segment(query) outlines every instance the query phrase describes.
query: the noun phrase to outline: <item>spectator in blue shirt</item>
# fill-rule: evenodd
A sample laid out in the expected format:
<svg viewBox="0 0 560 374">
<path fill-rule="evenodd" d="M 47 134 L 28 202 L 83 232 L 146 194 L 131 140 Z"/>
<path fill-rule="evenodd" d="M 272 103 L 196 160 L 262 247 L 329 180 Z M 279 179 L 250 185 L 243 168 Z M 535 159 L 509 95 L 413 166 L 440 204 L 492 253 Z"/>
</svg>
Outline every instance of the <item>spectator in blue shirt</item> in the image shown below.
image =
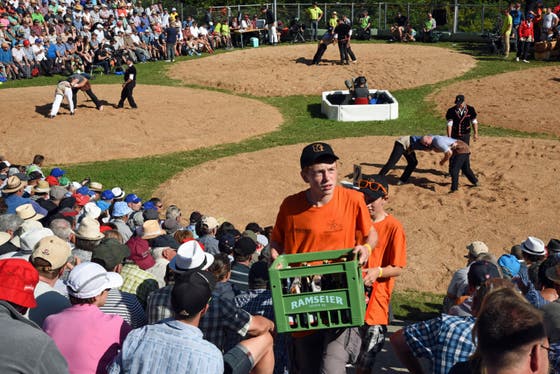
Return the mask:
<svg viewBox="0 0 560 374">
<path fill-rule="evenodd" d="M 20 73 L 18 67 L 14 63 L 11 50 L 9 44 L 5 42 L 1 44 L 0 53 L 0 67 L 3 67 L 5 70 L 6 78 L 12 77 L 12 79 L 20 79 Z"/>
</svg>

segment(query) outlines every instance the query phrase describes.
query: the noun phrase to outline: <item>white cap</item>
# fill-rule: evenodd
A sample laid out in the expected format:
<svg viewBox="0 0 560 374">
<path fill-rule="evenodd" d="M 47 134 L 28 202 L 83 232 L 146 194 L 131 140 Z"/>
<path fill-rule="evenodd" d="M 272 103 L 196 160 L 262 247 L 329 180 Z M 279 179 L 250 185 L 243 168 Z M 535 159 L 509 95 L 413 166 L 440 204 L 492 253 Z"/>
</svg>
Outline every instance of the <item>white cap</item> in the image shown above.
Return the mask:
<svg viewBox="0 0 560 374">
<path fill-rule="evenodd" d="M 36 244 L 42 239 L 46 237 L 52 236 L 55 234 L 48 227 L 39 229 L 24 233 L 20 238 L 20 242 L 22 251 L 27 251 L 32 252 L 35 248 Z"/>
<path fill-rule="evenodd" d="M 70 273 L 68 279 L 65 283 L 67 285 L 69 295 L 77 298 L 84 299 L 91 298 L 99 295 L 106 289 L 117 288 L 122 286 L 123 282 L 123 278 L 118 273 L 112 272 L 108 272 L 99 264 L 91 262 L 84 262 L 74 267 Z"/>
</svg>

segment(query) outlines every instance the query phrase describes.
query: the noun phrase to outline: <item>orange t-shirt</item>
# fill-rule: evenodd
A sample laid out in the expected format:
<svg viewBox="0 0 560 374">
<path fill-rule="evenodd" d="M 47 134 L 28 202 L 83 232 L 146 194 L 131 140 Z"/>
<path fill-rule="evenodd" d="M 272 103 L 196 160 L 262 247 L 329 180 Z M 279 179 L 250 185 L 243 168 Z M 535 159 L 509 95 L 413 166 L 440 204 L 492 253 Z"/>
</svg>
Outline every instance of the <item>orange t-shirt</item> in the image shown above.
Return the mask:
<svg viewBox="0 0 560 374">
<path fill-rule="evenodd" d="M 390 214 L 383 220 L 373 224 L 378 234 L 378 242 L 371 255 L 368 260 L 368 267 L 383 267 L 391 265 L 404 268 L 406 264 L 406 237 L 401 223 Z M 374 282 L 373 291 L 367 306 L 365 321 L 368 325 L 388 325 L 388 314 L 390 299 L 395 282 L 395 278 L 391 278 L 382 278 Z"/>
<path fill-rule="evenodd" d="M 287 197 L 281 205 L 271 237 L 272 241 L 279 243 L 285 254 L 290 254 L 350 248 L 356 246 L 356 235 L 359 231 L 362 237 L 366 237 L 371 229 L 372 223 L 362 193 L 342 187 L 336 186 L 331 200 L 326 204 L 320 207 L 313 206 L 307 200 L 305 191 Z"/>
</svg>

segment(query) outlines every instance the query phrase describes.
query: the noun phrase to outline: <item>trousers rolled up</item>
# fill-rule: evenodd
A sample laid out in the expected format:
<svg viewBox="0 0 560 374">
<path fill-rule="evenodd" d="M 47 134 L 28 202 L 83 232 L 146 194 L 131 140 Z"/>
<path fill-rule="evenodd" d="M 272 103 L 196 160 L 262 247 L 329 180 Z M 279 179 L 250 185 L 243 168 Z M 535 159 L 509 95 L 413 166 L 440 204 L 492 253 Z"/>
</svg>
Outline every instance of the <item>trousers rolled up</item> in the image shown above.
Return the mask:
<svg viewBox="0 0 560 374">
<path fill-rule="evenodd" d="M 68 88 L 66 88 L 63 95 L 59 94 L 55 94 L 55 97 L 51 108 L 50 115 L 51 116 L 55 116 L 57 115 L 64 97 L 66 97 L 68 101 L 70 109 L 70 112 L 73 113 L 74 111 L 74 107 L 73 94 L 72 89 Z"/>
</svg>

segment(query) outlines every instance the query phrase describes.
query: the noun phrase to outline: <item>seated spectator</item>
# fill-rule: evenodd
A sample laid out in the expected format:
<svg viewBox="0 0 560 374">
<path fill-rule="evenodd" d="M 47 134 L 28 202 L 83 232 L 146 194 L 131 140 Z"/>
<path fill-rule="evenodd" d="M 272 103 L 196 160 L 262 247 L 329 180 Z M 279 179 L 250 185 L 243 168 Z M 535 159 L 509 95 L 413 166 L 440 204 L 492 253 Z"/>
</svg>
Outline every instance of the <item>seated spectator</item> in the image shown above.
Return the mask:
<svg viewBox="0 0 560 374">
<path fill-rule="evenodd" d="M 545 374 L 549 373 L 549 362 L 548 353 L 550 349 L 545 329 L 545 324 L 542 313 L 529 304 L 517 291 L 511 288 L 502 288 L 488 294 L 485 299 L 472 333 L 476 338 L 477 348 L 472 360 L 467 363 L 459 364 L 451 370 L 451 373 L 469 373 L 473 372 L 492 373 L 508 373 L 515 374 L 536 373 Z"/>
<path fill-rule="evenodd" d="M 246 237 L 242 237 L 236 241 L 233 250 L 234 261 L 231 266 L 231 276 L 229 280 L 236 294 L 239 294 L 244 291 L 248 290 L 249 283 L 248 280 L 252 257 L 256 250 L 256 245 L 252 238 Z"/>
<path fill-rule="evenodd" d="M 471 264 L 476 261 L 478 256 L 488 253 L 488 248 L 484 242 L 478 241 L 474 241 L 466 246 L 467 252 L 465 256 L 468 265 L 460 269 L 455 272 L 447 288 L 447 294 L 444 300 L 443 307 L 443 312 L 448 313 L 450 308 L 462 297 L 466 295 L 468 290 L 468 283 L 467 276 L 470 265 Z"/>
<path fill-rule="evenodd" d="M 19 246 L 14 243 L 14 239 L 17 238 L 16 234 L 22 225 L 23 221 L 20 217 L 15 214 L 2 214 L 0 217 L 0 258 L 3 258 L 4 256 L 11 257 L 15 253 L 19 251 Z"/>
<path fill-rule="evenodd" d="M 72 254 L 84 261 L 90 261 L 91 259 L 94 248 L 97 247 L 104 236 L 100 231 L 100 225 L 98 221 L 89 217 L 84 217 L 81 222 L 75 234 L 76 239 L 75 244 L 75 249 L 72 250 Z"/>
<path fill-rule="evenodd" d="M 213 217 L 209 216 L 203 216 L 200 221 L 196 225 L 196 233 L 198 236 L 198 240 L 204 247 L 205 251 L 214 255 L 219 253 L 219 242 L 216 238 L 216 235 L 219 224 L 217 220 Z"/>
<path fill-rule="evenodd" d="M 116 356 L 131 328 L 120 316 L 103 314 L 99 307 L 104 305 L 109 289 L 121 287 L 123 280 L 119 274 L 107 271 L 97 263 L 87 262 L 76 265 L 70 273 L 67 283 L 69 296 L 72 306 L 58 314 L 52 315 L 46 318 L 43 327 L 46 333 L 53 339 L 68 363 L 70 372 L 79 373 L 105 373 L 107 367 Z"/>
<path fill-rule="evenodd" d="M 149 324 L 157 323 L 163 319 L 172 317 L 171 296 L 171 289 L 176 276 L 192 270 L 207 270 L 212 264 L 214 260 L 214 256 L 209 253 L 203 251 L 199 243 L 195 240 L 191 240 L 182 244 L 177 251 L 176 255 L 170 262 L 168 268 L 168 274 L 166 274 L 166 280 L 167 286 L 159 289 L 151 293 L 148 297 L 148 302 L 147 311 Z"/>
<path fill-rule="evenodd" d="M 530 281 L 532 282 L 537 290 L 540 290 L 541 288 L 538 277 L 538 270 L 540 263 L 544 260 L 546 256 L 546 252 L 544 242 L 538 238 L 529 236 L 524 242 L 520 244 L 523 258 L 527 268 Z"/>
<path fill-rule="evenodd" d="M 100 310 L 107 314 L 114 314 L 120 316 L 134 328 L 143 327 L 147 322 L 145 311 L 136 296 L 130 293 L 122 291 L 116 288 L 113 288 L 108 291 L 106 300 L 104 305 L 100 307 Z M 123 266 L 122 264 L 125 259 L 130 256 L 130 252 L 127 246 L 112 238 L 107 238 L 102 240 L 96 248 L 91 261 L 97 263 L 110 272 L 120 273 Z"/>
<path fill-rule="evenodd" d="M 68 373 L 68 365 L 51 338 L 46 335 L 37 325 L 23 316 L 29 308 L 37 307 L 34 295 L 34 290 L 39 279 L 37 272 L 28 261 L 21 259 L 6 259 L 0 261 L 0 286 L 0 324 L 5 341 L 0 352 L 0 372 L 5 373 L 13 372 L 47 374 L 54 373 Z"/>
<path fill-rule="evenodd" d="M 71 257 L 71 250 L 69 245 L 63 240 L 53 235 L 45 237 L 38 242 L 30 258 L 30 262 L 38 272 L 39 276 L 39 281 L 34 291 L 34 295 L 37 302 L 37 306 L 29 311 L 29 319 L 36 323 L 38 326 L 42 326 L 45 318 L 53 314 L 56 314 L 71 306 L 70 302 L 67 297 L 58 291 L 55 287 L 58 280 L 62 275 Z M 36 230 L 30 234 L 34 236 L 41 235 L 41 230 Z"/>
<path fill-rule="evenodd" d="M 124 292 L 128 292 L 136 295 L 143 307 L 146 307 L 148 295 L 153 291 L 158 290 L 158 283 L 155 277 L 151 274 L 143 269 L 145 266 L 156 263 L 149 252 L 149 247 L 146 242 L 142 243 L 140 238 L 135 237 L 127 242 L 128 243 L 131 254 L 124 263 L 120 273 L 123 279 L 123 284 L 120 289 Z M 141 267 L 137 264 L 141 264 L 142 268 Z"/>
<path fill-rule="evenodd" d="M 111 373 L 129 372 L 142 373 L 196 373 L 220 374 L 224 372 L 224 360 L 220 351 L 212 344 L 203 338 L 203 334 L 198 327 L 202 315 L 207 311 L 215 281 L 210 273 L 203 271 L 196 270 L 187 273 L 178 279 L 172 289 L 171 296 L 171 302 L 174 314 L 174 318 L 155 325 L 150 325 L 133 331 L 124 342 L 122 350 L 110 369 Z"/>
<path fill-rule="evenodd" d="M 179 243 L 175 240 L 173 236 L 166 233 L 166 231 L 162 229 L 158 221 L 154 219 L 150 219 L 145 221 L 143 225 L 143 232 L 142 239 L 147 240 L 149 244 L 149 246 L 153 248 L 158 247 L 170 247 L 175 249 L 179 249 Z M 151 210 L 149 211 L 155 212 L 155 210 Z"/>
</svg>

